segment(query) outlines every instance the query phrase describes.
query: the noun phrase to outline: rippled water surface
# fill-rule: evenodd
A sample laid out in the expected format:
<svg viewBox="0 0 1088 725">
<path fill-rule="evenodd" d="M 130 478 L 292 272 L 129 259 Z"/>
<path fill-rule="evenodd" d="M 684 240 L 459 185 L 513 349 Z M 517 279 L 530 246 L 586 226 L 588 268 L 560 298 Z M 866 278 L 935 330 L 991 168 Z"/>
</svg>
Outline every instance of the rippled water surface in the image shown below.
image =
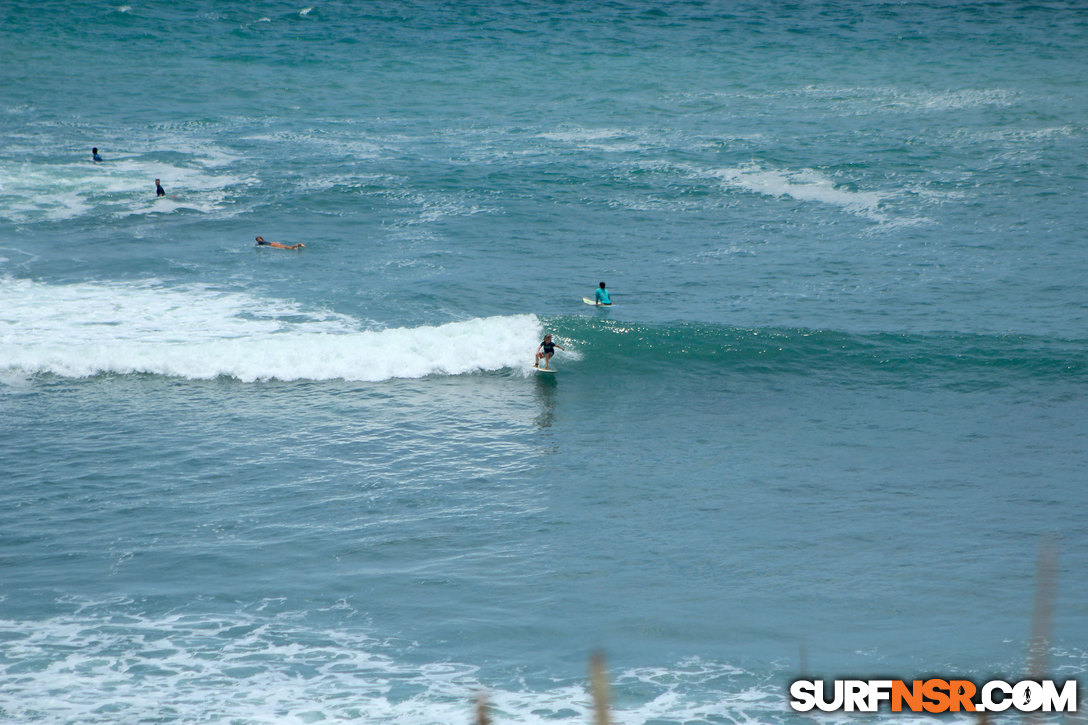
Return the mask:
<svg viewBox="0 0 1088 725">
<path fill-rule="evenodd" d="M 474 692 L 490 691 L 496 722 L 587 722 L 586 656 L 607 652 L 618 723 L 792 722 L 785 685 L 799 675 L 1023 677 L 1041 549 L 1057 555 L 1051 666 L 1065 678 L 1084 675 L 1088 352 L 1085 254 L 1088 13 L 1080 3 L 506 3 L 196 3 L 181 5 L 13 2 L 0 8 L 0 715 L 12 723 L 135 723 L 470 722 Z M 562 345 L 549 378 L 529 368 L 543 333 Z M 582 305 L 602 279 L 614 295 L 611 310 Z M 305 249 L 255 248 L 256 234 Z"/>
</svg>

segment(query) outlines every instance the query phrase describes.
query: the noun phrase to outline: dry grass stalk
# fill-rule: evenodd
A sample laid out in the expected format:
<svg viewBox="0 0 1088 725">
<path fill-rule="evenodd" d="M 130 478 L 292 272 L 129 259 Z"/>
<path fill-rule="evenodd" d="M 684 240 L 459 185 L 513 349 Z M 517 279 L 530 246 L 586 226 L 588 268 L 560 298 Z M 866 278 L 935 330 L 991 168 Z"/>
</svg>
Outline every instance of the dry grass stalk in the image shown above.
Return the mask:
<svg viewBox="0 0 1088 725">
<path fill-rule="evenodd" d="M 609 703 L 610 699 L 608 682 L 603 654 L 597 652 L 591 657 L 590 666 L 590 676 L 594 703 L 595 725 L 610 725 Z"/>
<path fill-rule="evenodd" d="M 1037 681 L 1045 679 L 1048 663 L 1055 600 L 1057 573 L 1057 554 L 1053 545 L 1045 541 L 1040 547 L 1038 556 L 1031 639 L 1029 645 L 1027 668 L 1027 678 Z M 1029 713 L 1024 720 L 1028 723 L 1034 723 L 1040 720 L 1038 713 Z"/>
<path fill-rule="evenodd" d="M 490 721 L 488 713 L 488 706 L 487 697 L 484 692 L 480 692 L 477 697 L 476 708 L 476 721 L 477 725 L 490 725 Z"/>
<path fill-rule="evenodd" d="M 1057 565 L 1057 553 L 1050 544 L 1044 544 L 1040 548 L 1038 557 L 1032 626 L 1032 634 L 1029 646 L 1028 659 L 1028 678 L 1040 681 L 1046 677 L 1056 589 Z"/>
</svg>

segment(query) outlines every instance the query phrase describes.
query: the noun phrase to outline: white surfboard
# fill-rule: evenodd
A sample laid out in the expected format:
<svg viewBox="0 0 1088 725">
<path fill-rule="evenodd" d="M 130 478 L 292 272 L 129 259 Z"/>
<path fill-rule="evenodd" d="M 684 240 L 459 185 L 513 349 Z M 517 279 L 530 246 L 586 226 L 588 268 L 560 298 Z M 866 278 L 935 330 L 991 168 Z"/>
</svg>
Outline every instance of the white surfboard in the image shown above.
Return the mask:
<svg viewBox="0 0 1088 725">
<path fill-rule="evenodd" d="M 547 368 L 547 369 L 535 366 L 533 366 L 533 370 L 542 373 L 556 373 L 555 369 L 551 368 Z"/>
<path fill-rule="evenodd" d="M 599 307 L 603 307 L 610 308 L 615 306 L 614 304 L 606 305 L 602 304 L 598 306 L 597 302 L 593 299 L 588 298 L 583 296 L 582 300 L 585 304 Z"/>
</svg>

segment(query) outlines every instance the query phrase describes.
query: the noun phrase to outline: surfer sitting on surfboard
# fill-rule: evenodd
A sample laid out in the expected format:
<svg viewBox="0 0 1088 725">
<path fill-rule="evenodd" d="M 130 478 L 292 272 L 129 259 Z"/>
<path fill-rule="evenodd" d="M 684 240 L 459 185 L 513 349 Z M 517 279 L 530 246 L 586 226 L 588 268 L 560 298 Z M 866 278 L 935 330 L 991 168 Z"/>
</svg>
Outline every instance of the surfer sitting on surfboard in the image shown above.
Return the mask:
<svg viewBox="0 0 1088 725">
<path fill-rule="evenodd" d="M 267 246 L 275 248 L 288 249 L 296 249 L 305 247 L 304 243 L 299 243 L 292 245 L 287 245 L 276 242 L 271 242 L 264 240 L 262 236 L 257 236 L 256 239 L 257 246 Z"/>
<path fill-rule="evenodd" d="M 539 362 L 543 357 L 545 364 L 543 369 L 547 370 L 549 367 L 549 362 L 554 353 L 554 349 L 557 348 L 564 350 L 562 347 L 552 342 L 552 336 L 548 333 L 540 344 L 536 353 L 534 367 L 539 367 Z"/>
<path fill-rule="evenodd" d="M 595 292 L 595 300 L 597 305 L 611 305 L 612 303 L 609 292 L 606 289 L 605 281 L 599 282 L 599 287 Z"/>
</svg>

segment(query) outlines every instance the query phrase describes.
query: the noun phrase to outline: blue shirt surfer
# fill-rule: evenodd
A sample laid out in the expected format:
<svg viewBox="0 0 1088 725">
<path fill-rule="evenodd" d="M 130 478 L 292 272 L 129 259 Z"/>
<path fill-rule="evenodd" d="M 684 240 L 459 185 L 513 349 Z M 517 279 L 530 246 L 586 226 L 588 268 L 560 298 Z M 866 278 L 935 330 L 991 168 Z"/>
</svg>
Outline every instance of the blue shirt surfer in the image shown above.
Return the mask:
<svg viewBox="0 0 1088 725">
<path fill-rule="evenodd" d="M 543 358 L 545 363 L 543 369 L 545 370 L 549 369 L 549 362 L 554 353 L 555 347 L 561 350 L 565 349 L 552 341 L 552 336 L 548 333 L 540 344 L 536 353 L 534 367 L 539 367 L 540 360 Z"/>
<path fill-rule="evenodd" d="M 612 303 L 609 292 L 606 289 L 605 282 L 600 282 L 598 288 L 595 293 L 596 304 L 601 305 L 611 305 Z"/>
<path fill-rule="evenodd" d="M 92 160 L 95 162 L 101 162 L 104 160 L 100 156 L 98 152 L 98 148 L 94 147 L 92 150 Z"/>
</svg>

